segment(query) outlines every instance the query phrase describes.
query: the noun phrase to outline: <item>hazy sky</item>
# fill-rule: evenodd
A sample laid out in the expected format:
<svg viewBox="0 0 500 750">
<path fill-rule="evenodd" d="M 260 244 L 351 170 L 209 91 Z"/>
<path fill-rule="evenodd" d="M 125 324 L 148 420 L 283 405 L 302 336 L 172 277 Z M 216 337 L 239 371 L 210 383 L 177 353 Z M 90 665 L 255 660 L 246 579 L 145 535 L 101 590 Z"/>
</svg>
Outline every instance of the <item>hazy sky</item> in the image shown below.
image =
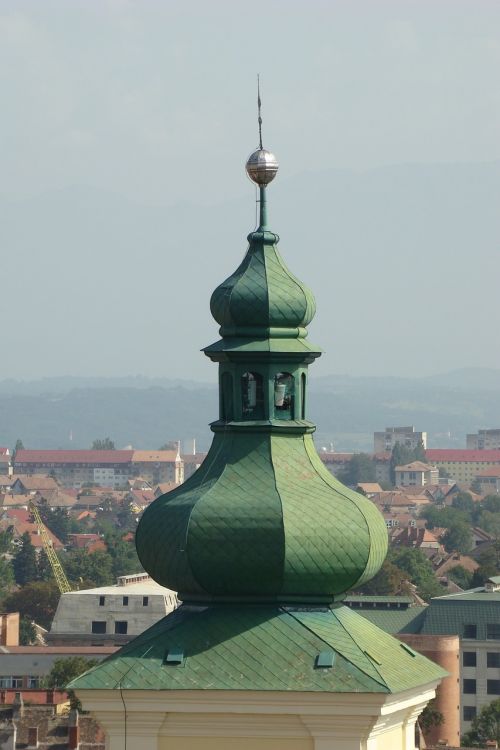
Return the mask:
<svg viewBox="0 0 500 750">
<path fill-rule="evenodd" d="M 247 196 L 251 205 L 254 191 L 242 174 L 243 161 L 256 144 L 255 78 L 261 72 L 265 143 L 278 154 L 281 180 L 330 169 L 368 170 L 381 164 L 491 162 L 500 158 L 500 3 L 486 0 L 416 0 L 282 1 L 250 2 L 119 0 L 13 0 L 0 3 L 0 74 L 2 101 L 0 124 L 0 198 L 23 201 L 73 186 L 109 191 L 146 206 L 219 205 Z M 21 349 L 3 368 L 3 376 L 28 377 L 61 373 L 119 374 L 124 368 L 123 351 L 131 342 L 114 333 L 106 345 L 89 348 L 85 362 L 48 355 L 61 345 L 49 324 L 43 336 L 43 348 L 31 355 L 26 350 L 29 319 L 43 314 L 42 298 L 19 284 L 20 297 L 9 300 L 8 318 L 22 334 L 11 341 Z M 451 349 L 434 367 L 427 361 L 421 372 L 442 370 L 444 364 L 500 366 L 500 354 L 487 353 L 482 361 L 453 357 Z M 4 289 L 7 276 L 30 274 L 29 266 L 0 245 Z M 148 307 L 147 284 L 143 282 L 123 304 L 123 316 L 132 317 Z M 128 366 L 128 373 L 169 374 L 156 357 Z M 498 339 L 498 306 L 495 302 L 484 317 L 492 343 Z M 186 270 L 172 253 L 169 284 L 183 285 Z M 211 372 L 188 365 L 172 374 L 212 378 Z M 221 262 L 213 277 L 221 280 L 235 268 Z M 50 240 L 41 231 L 39 253 L 44 254 Z M 108 284 L 119 283 L 120 268 L 115 267 Z M 331 361 L 326 371 L 350 370 Z M 399 358 L 401 373 L 407 373 L 404 350 Z M 185 352 L 190 364 L 193 341 L 187 340 Z M 498 272 L 498 258 L 493 258 L 488 273 Z M 63 311 L 65 329 L 71 336 L 67 309 Z M 77 273 L 73 279 L 76 296 L 81 279 Z M 46 283 L 43 274 L 37 277 L 38 290 Z M 251 226 L 241 225 L 241 241 Z M 207 281 L 205 310 L 211 289 Z M 151 354 L 150 340 L 144 341 L 145 349 Z M 394 372 L 396 359 L 385 368 Z M 192 223 L 200 221 L 193 208 Z M 54 267 L 45 269 L 53 280 Z M 360 356 L 352 369 L 359 372 Z M 440 346 L 447 346 L 441 331 Z"/>
</svg>

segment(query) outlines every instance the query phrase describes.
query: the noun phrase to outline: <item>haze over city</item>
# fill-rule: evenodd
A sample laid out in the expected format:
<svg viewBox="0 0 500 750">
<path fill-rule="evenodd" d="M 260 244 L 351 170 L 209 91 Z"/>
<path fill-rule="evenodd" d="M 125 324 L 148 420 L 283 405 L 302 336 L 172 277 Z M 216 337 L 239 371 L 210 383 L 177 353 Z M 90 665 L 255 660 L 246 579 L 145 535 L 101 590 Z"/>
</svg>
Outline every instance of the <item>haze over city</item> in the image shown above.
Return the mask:
<svg viewBox="0 0 500 750">
<path fill-rule="evenodd" d="M 217 338 L 217 327 L 208 312 L 209 295 L 218 282 L 234 268 L 246 249 L 246 235 L 255 225 L 254 188 L 244 175 L 244 159 L 256 144 L 256 73 L 261 73 L 265 145 L 277 154 L 281 170 L 269 191 L 270 221 L 291 269 L 314 290 L 319 308 L 309 336 L 326 350 L 311 375 L 348 374 L 423 376 L 463 367 L 499 368 L 497 293 L 500 184 L 499 139 L 500 6 L 492 2 L 228 3 L 86 2 L 30 2 L 0 3 L 0 50 L 4 113 L 0 127 L 0 222 L 2 227 L 4 351 L 2 378 L 28 379 L 59 375 L 144 375 L 215 382 L 215 370 L 197 350 Z"/>
</svg>

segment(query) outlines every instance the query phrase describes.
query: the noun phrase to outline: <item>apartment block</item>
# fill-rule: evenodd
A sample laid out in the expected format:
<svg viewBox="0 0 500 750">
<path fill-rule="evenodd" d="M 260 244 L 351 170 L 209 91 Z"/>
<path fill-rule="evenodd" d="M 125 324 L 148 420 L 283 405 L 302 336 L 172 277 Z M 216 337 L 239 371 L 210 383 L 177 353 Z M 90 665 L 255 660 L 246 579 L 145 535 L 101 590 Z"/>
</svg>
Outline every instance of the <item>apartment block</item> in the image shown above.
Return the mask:
<svg viewBox="0 0 500 750">
<path fill-rule="evenodd" d="M 426 448 L 427 444 L 427 433 L 416 431 L 413 426 L 405 426 L 401 427 L 386 427 L 384 432 L 374 432 L 374 453 L 378 453 L 386 451 L 391 451 L 397 443 L 407 448 L 414 449 L 420 445 Z"/>
<path fill-rule="evenodd" d="M 481 429 L 475 434 L 466 434 L 466 448 L 472 450 L 500 450 L 500 429 Z"/>
</svg>

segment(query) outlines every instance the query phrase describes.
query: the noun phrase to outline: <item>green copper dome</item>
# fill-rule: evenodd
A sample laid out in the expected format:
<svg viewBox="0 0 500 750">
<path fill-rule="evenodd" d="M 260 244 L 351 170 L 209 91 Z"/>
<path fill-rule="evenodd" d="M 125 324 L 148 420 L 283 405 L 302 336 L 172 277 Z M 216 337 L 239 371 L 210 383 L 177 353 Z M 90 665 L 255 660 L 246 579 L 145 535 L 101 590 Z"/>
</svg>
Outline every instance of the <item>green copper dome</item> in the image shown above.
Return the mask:
<svg viewBox="0 0 500 750">
<path fill-rule="evenodd" d="M 224 601 L 329 603 L 342 598 L 345 592 L 371 578 L 379 570 L 387 551 L 387 534 L 384 519 L 370 500 L 340 484 L 323 465 L 311 441 L 315 427 L 306 417 L 308 366 L 321 353 L 306 341 L 306 327 L 316 311 L 312 293 L 288 271 L 276 248 L 278 236 L 268 230 L 265 187 L 261 185 L 261 220 L 258 230 L 249 235 L 250 248 L 238 269 L 212 293 L 211 312 L 221 327 L 221 340 L 205 348 L 206 355 L 219 364 L 219 419 L 210 426 L 215 434 L 211 449 L 199 470 L 183 485 L 153 502 L 145 511 L 137 529 L 136 544 L 142 565 L 158 583 L 177 591 L 184 602 Z"/>
<path fill-rule="evenodd" d="M 185 484 L 155 501 L 145 512 L 137 532 L 137 547 L 142 564 L 160 584 L 177 591 L 184 601 L 218 599 L 248 599 L 262 601 L 332 601 L 348 590 L 373 576 L 381 566 L 387 551 L 387 531 L 383 519 L 371 501 L 341 485 L 325 468 L 316 452 L 310 435 L 285 437 L 257 433 L 216 435 L 210 452 L 199 470 Z"/>
<path fill-rule="evenodd" d="M 315 301 L 312 292 L 289 272 L 276 247 L 279 238 L 274 233 L 261 231 L 250 234 L 248 238 L 250 243 L 247 254 L 238 269 L 213 292 L 210 303 L 212 315 L 221 326 L 221 336 L 229 332 L 245 335 L 245 328 L 262 328 L 262 335 L 267 335 L 272 328 L 303 328 L 310 323 L 315 313 Z"/>
</svg>

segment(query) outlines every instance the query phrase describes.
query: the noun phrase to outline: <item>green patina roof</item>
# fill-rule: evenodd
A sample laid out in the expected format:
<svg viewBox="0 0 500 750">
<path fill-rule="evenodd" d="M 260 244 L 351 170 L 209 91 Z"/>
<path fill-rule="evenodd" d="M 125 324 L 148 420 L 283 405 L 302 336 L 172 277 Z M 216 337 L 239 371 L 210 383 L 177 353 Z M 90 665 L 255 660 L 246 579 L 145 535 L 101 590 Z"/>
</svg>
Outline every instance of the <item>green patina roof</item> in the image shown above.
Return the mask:
<svg viewBox="0 0 500 750">
<path fill-rule="evenodd" d="M 368 620 L 374 625 L 388 633 L 394 634 L 399 633 L 407 633 L 416 634 L 422 632 L 422 627 L 426 617 L 429 607 L 425 606 L 416 606 L 401 610 L 361 609 L 356 610 L 361 616 Z"/>
<path fill-rule="evenodd" d="M 183 605 L 179 610 L 165 618 L 115 654 L 70 684 L 75 689 L 186 690 L 231 690 L 396 693 L 440 679 L 447 673 L 422 655 L 407 650 L 402 644 L 345 606 L 311 611 L 273 606 L 214 606 L 206 608 Z M 316 668 L 318 653 L 329 649 L 334 650 L 334 663 L 332 668 Z M 182 664 L 170 665 L 164 663 L 169 651 L 182 651 Z"/>
<path fill-rule="evenodd" d="M 246 335 L 244 329 L 249 328 L 302 328 L 308 325 L 315 313 L 315 301 L 312 292 L 289 271 L 279 253 L 276 244 L 279 238 L 274 233 L 258 231 L 249 235 L 250 244 L 246 255 L 239 267 L 213 292 L 210 303 L 212 315 L 222 328 L 222 336 L 226 329 L 235 330 L 236 335 Z"/>
<path fill-rule="evenodd" d="M 498 624 L 500 620 L 500 592 L 486 592 L 481 588 L 456 594 L 433 598 L 429 607 L 421 630 L 422 634 L 457 634 L 464 637 L 464 625 L 475 624 L 477 628 L 476 638 L 480 640 L 487 640 L 487 624 Z"/>
<path fill-rule="evenodd" d="M 383 518 L 371 501 L 339 483 L 326 469 L 316 452 L 310 434 L 295 435 L 260 433 L 235 433 L 231 431 L 216 434 L 208 455 L 201 467 L 184 485 L 154 501 L 145 512 L 137 529 L 136 544 L 141 563 L 159 583 L 179 592 L 184 601 L 213 596 L 308 601 L 315 599 L 331 601 L 338 595 L 372 577 L 382 563 L 387 550 L 387 534 Z"/>
</svg>

